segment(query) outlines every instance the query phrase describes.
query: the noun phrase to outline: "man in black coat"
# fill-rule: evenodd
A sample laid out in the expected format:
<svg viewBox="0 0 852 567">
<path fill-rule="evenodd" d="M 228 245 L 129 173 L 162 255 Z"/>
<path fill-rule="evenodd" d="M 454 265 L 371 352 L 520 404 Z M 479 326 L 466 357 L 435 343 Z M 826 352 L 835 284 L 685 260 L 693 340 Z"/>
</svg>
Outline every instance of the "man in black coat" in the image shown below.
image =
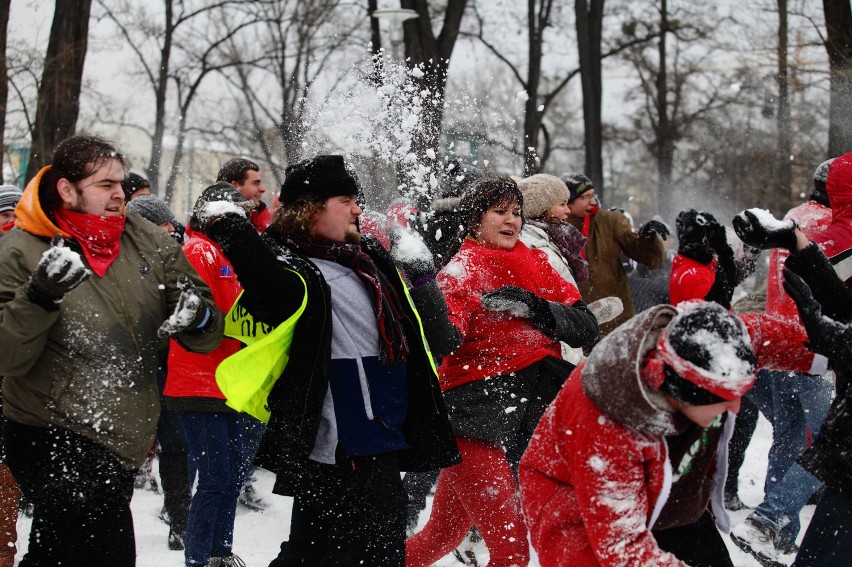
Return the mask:
<svg viewBox="0 0 852 567">
<path fill-rule="evenodd" d="M 792 251 L 785 263 L 784 288 L 795 301 L 808 335 L 810 348 L 827 357 L 838 375 L 848 375 L 852 370 L 852 293 L 837 274 L 836 268 L 816 243 L 808 241 L 793 221 L 778 221 L 757 210 L 746 210 L 734 218 L 734 229 L 745 243 L 765 249 L 783 247 Z M 836 395 L 818 438 L 799 459 L 800 464 L 825 484 L 826 490 L 813 516 L 794 564 L 799 567 L 822 565 L 846 565 L 852 555 L 852 406 L 852 389 L 847 381 L 838 381 Z"/>
<path fill-rule="evenodd" d="M 400 470 L 431 470 L 455 464 L 459 459 L 431 357 L 450 353 L 461 340 L 446 317 L 446 305 L 434 282 L 433 261 L 421 241 L 411 234 L 395 234 L 391 256 L 375 241 L 360 234 L 356 220 L 362 211 L 356 201 L 359 187 L 340 156 L 317 156 L 288 167 L 281 193 L 281 208 L 273 224 L 259 237 L 248 221 L 233 213 L 207 219 L 202 230 L 220 245 L 231 262 L 245 290 L 239 305 L 265 326 L 293 328 L 286 367 L 268 397 L 269 423 L 256 463 L 276 473 L 275 493 L 295 496 L 290 535 L 270 567 L 297 565 L 405 566 L 405 511 L 407 500 L 400 478 Z M 393 261 L 401 267 L 411 286 L 410 293 Z"/>
</svg>

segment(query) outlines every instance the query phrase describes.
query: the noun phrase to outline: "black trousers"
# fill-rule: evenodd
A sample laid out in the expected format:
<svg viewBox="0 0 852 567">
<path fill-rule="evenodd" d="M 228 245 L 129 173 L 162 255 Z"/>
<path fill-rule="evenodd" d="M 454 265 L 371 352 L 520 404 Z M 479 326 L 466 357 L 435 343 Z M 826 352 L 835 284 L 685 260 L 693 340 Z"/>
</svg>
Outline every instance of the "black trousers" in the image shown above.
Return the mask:
<svg viewBox="0 0 852 567">
<path fill-rule="evenodd" d="M 136 560 L 134 529 L 130 506 L 136 470 L 125 470 L 116 458 L 104 447 L 82 436 L 58 427 L 43 428 L 25 425 L 9 420 L 6 426 L 7 464 L 24 492 L 30 496 L 35 508 L 27 553 L 19 564 L 20 567 L 80 567 L 89 566 L 134 567 Z"/>
<path fill-rule="evenodd" d="M 306 460 L 303 478 L 294 500 L 289 540 L 283 542 L 278 557 L 270 563 L 270 567 L 313 566 L 332 567 L 405 567 L 405 515 L 407 499 L 401 480 L 398 461 L 394 453 L 372 457 L 357 457 L 339 465 L 326 465 Z"/>
<path fill-rule="evenodd" d="M 825 493 L 816 508 L 795 561 L 794 567 L 841 567 L 849 565 L 852 558 L 852 497 L 827 486 Z"/>
<path fill-rule="evenodd" d="M 728 550 L 709 512 L 705 511 L 699 520 L 694 524 L 661 530 L 653 530 L 652 533 L 660 548 L 672 554 L 691 567 L 733 567 Z"/>
</svg>

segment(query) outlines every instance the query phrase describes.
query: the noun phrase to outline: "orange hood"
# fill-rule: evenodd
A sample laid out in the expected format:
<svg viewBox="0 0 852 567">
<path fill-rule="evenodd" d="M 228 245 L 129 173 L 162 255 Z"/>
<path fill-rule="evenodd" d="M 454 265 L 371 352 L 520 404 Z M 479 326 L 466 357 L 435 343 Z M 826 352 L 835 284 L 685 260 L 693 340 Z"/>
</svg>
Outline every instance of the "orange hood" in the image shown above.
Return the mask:
<svg viewBox="0 0 852 567">
<path fill-rule="evenodd" d="M 50 238 L 60 233 L 64 238 L 71 238 L 70 234 L 62 230 L 54 224 L 42 209 L 39 197 L 39 185 L 45 173 L 52 167 L 48 165 L 40 170 L 37 174 L 27 185 L 15 210 L 16 219 L 15 227 L 38 236 Z"/>
</svg>

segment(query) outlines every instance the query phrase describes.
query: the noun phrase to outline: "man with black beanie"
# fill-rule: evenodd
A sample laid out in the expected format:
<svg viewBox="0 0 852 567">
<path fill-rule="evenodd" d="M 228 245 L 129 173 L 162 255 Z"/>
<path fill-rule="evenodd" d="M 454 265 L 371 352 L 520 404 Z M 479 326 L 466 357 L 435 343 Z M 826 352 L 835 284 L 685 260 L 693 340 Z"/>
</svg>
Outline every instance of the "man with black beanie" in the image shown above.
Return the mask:
<svg viewBox="0 0 852 567">
<path fill-rule="evenodd" d="M 613 320 L 600 325 L 600 340 L 609 332 L 634 315 L 635 311 L 627 280 L 627 276 L 620 257 L 622 253 L 628 257 L 651 268 L 660 268 L 663 264 L 665 251 L 663 241 L 670 232 L 661 221 L 651 220 L 634 232 L 625 215 L 612 211 L 601 211 L 595 195 L 595 188 L 591 180 L 581 173 L 569 173 L 561 176 L 569 190 L 569 206 L 570 214 L 567 221 L 588 238 L 582 253 L 589 264 L 589 279 L 577 284 L 585 302 L 589 303 L 605 297 L 615 296 L 622 300 L 623 312 Z"/>
<path fill-rule="evenodd" d="M 455 464 L 459 458 L 430 356 L 450 353 L 460 342 L 446 316 L 446 305 L 434 281 L 434 266 L 425 246 L 414 255 L 410 243 L 393 242 L 390 255 L 374 240 L 359 233 L 358 184 L 340 155 L 322 155 L 288 166 L 280 197 L 281 207 L 275 222 L 260 236 L 246 219 L 230 214 L 208 220 L 201 229 L 222 247 L 246 290 L 237 305 L 260 325 L 276 329 L 231 358 L 251 361 L 254 352 L 282 350 L 289 356 L 281 366 L 265 366 L 249 361 L 232 374 L 220 367 L 216 377 L 232 408 L 239 409 L 238 394 L 245 394 L 246 406 L 269 424 L 255 462 L 276 473 L 275 493 L 295 496 L 289 538 L 270 567 L 311 564 L 359 565 L 404 567 L 406 498 L 399 471 L 431 470 Z M 243 375 L 269 384 L 267 392 L 239 390 Z M 407 290 L 394 263 L 415 286 Z"/>
</svg>

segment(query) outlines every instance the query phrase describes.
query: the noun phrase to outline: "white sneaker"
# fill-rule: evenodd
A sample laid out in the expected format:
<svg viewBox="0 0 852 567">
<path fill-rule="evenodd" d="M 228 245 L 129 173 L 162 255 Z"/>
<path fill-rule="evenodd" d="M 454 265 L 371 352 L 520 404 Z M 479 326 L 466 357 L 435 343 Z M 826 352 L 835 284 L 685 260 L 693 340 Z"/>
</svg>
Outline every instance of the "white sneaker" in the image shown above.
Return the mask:
<svg viewBox="0 0 852 567">
<path fill-rule="evenodd" d="M 730 534 L 731 540 L 738 548 L 751 555 L 764 567 L 788 567 L 796 556 L 792 553 L 785 553 L 776 547 L 775 541 L 777 538 L 772 529 L 748 518 L 733 528 Z"/>
</svg>

